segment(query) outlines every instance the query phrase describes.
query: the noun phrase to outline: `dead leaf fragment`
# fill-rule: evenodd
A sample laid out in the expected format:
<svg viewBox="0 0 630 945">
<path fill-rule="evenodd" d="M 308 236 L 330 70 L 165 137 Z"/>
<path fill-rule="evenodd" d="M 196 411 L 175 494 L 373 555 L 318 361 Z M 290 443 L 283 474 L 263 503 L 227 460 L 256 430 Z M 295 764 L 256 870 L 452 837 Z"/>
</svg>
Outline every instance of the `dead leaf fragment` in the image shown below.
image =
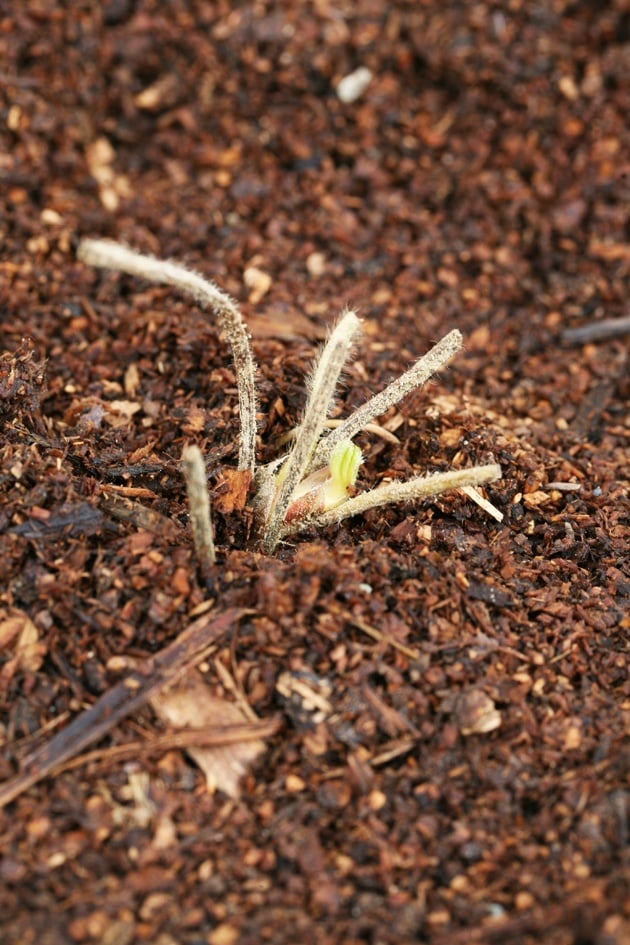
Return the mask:
<svg viewBox="0 0 630 945">
<path fill-rule="evenodd" d="M 286 306 L 278 305 L 264 312 L 253 312 L 248 320 L 248 328 L 253 338 L 259 340 L 272 338 L 278 340 L 286 340 L 290 341 L 306 339 L 314 340 L 325 337 L 325 332 L 306 316 L 297 311 Z"/>
<path fill-rule="evenodd" d="M 222 474 L 222 479 L 214 499 L 214 507 L 225 515 L 235 511 L 240 511 L 245 508 L 251 480 L 251 472 L 247 470 L 236 470 L 225 468 Z"/>
<path fill-rule="evenodd" d="M 5 684 L 10 680 L 16 671 L 36 672 L 41 667 L 46 648 L 45 644 L 39 641 L 39 631 L 28 615 L 20 611 L 9 616 L 0 623 L 0 653 L 4 653 L 12 646 L 14 655 L 6 661 L 0 673 L 0 679 Z"/>
<path fill-rule="evenodd" d="M 132 399 L 136 396 L 140 383 L 140 375 L 136 362 L 131 362 L 127 367 L 125 371 L 123 383 L 125 392 L 128 398 Z"/>
<path fill-rule="evenodd" d="M 126 418 L 130 418 L 141 409 L 141 404 L 127 400 L 114 400 L 109 402 L 108 406 L 111 411 L 121 414 Z"/>
<path fill-rule="evenodd" d="M 572 717 L 567 720 L 566 729 L 565 727 L 563 749 L 566 751 L 576 750 L 580 748 L 582 743 L 582 738 L 583 724 L 581 719 L 577 717 Z"/>
<path fill-rule="evenodd" d="M 547 504 L 552 500 L 549 494 L 541 490 L 537 490 L 528 494 L 523 497 L 523 503 L 527 508 L 534 509 L 540 506 Z"/>
<path fill-rule="evenodd" d="M 151 699 L 153 709 L 162 721 L 176 728 L 194 728 L 208 730 L 219 726 L 242 725 L 250 721 L 237 706 L 213 695 L 199 672 L 189 673 L 183 684 L 160 693 Z M 259 737 L 222 746 L 206 748 L 188 747 L 187 752 L 203 772 L 209 793 L 220 790 L 234 800 L 240 796 L 239 782 L 250 766 L 265 749 L 265 744 Z"/>
<path fill-rule="evenodd" d="M 168 107 L 173 107 L 177 100 L 179 89 L 179 82 L 178 77 L 174 74 L 170 73 L 160 77 L 156 82 L 145 88 L 135 96 L 134 102 L 137 107 L 142 110 L 151 112 L 155 112 Z"/>
<path fill-rule="evenodd" d="M 117 210 L 121 199 L 130 195 L 131 189 L 128 176 L 115 173 L 114 166 L 117 154 L 107 137 L 101 137 L 86 145 L 86 159 L 91 176 L 96 180 L 99 186 L 99 194 L 102 205 L 111 212 Z"/>
<path fill-rule="evenodd" d="M 460 733 L 465 736 L 473 734 L 484 734 L 494 731 L 500 727 L 502 720 L 500 712 L 496 708 L 495 703 L 486 693 L 479 689 L 472 689 L 458 695 L 455 705 L 455 719 Z"/>
</svg>

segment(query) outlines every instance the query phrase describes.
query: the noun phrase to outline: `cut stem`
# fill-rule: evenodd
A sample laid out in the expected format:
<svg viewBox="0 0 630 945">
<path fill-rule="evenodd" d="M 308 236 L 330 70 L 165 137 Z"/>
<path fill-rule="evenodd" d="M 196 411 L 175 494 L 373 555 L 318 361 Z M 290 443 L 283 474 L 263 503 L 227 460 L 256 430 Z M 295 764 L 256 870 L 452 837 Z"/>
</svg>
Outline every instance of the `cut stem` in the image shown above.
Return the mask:
<svg viewBox="0 0 630 945">
<path fill-rule="evenodd" d="M 319 528 L 338 523 L 351 516 L 362 513 L 368 510 L 390 504 L 406 502 L 425 497 L 439 494 L 451 489 L 482 485 L 500 479 L 502 474 L 499 464 L 489 464 L 462 470 L 442 472 L 412 479 L 406 482 L 393 482 L 349 499 L 338 507 L 305 520 L 292 522 L 281 531 L 283 536 L 296 533 L 314 525 Z"/>
<path fill-rule="evenodd" d="M 359 408 L 334 430 L 322 439 L 312 458 L 307 471 L 326 464 L 334 447 L 343 440 L 353 438 L 377 417 L 380 416 L 414 390 L 420 387 L 433 375 L 447 364 L 461 348 L 463 340 L 459 330 L 454 329 L 444 337 L 409 369 Z"/>
<path fill-rule="evenodd" d="M 346 311 L 342 315 L 325 346 L 317 363 L 311 381 L 311 388 L 304 415 L 296 436 L 295 443 L 284 465 L 278 473 L 280 484 L 267 521 L 263 542 L 264 550 L 269 554 L 275 550 L 293 493 L 305 475 L 323 428 L 334 395 L 337 382 L 348 355 L 352 342 L 360 327 L 359 320 L 354 312 Z"/>
<path fill-rule="evenodd" d="M 207 484 L 205 463 L 200 449 L 193 444 L 185 448 L 182 456 L 183 468 L 187 491 L 191 524 L 196 557 L 201 566 L 213 565 L 216 561 L 216 557 L 210 513 L 210 502 Z"/>
<path fill-rule="evenodd" d="M 234 301 L 213 283 L 180 264 L 161 260 L 131 250 L 113 241 L 85 239 L 80 242 L 76 256 L 88 265 L 123 272 L 156 283 L 171 285 L 193 296 L 201 306 L 211 308 L 217 316 L 220 328 L 224 331 L 231 346 L 237 381 L 241 427 L 238 469 L 249 469 L 253 474 L 255 469 L 256 419 L 256 403 L 254 379 L 255 369 L 248 336 L 239 309 Z"/>
</svg>

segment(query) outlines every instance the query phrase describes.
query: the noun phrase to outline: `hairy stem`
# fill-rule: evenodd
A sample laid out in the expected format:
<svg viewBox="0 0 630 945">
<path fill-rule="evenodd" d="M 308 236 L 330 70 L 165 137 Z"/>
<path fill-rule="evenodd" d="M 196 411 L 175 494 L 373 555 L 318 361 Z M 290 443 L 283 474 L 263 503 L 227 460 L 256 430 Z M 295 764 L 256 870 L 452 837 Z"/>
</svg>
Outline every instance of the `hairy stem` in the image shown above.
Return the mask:
<svg viewBox="0 0 630 945">
<path fill-rule="evenodd" d="M 280 485 L 268 518 L 262 545 L 267 553 L 272 553 L 277 545 L 286 513 L 294 491 L 303 478 L 322 431 L 340 373 L 347 358 L 352 342 L 360 327 L 359 320 L 354 312 L 346 311 L 342 315 L 323 350 L 312 375 L 310 393 L 293 448 L 279 473 Z"/>
<path fill-rule="evenodd" d="M 178 263 L 163 261 L 128 249 L 122 245 L 111 241 L 86 239 L 80 242 L 77 252 L 78 258 L 87 264 L 100 268 L 110 269 L 137 276 L 152 282 L 171 285 L 193 296 L 201 306 L 211 308 L 216 315 L 221 329 L 225 332 L 232 350 L 238 389 L 240 420 L 241 425 L 238 468 L 242 470 L 249 469 L 253 474 L 255 469 L 256 417 L 256 404 L 254 380 L 255 369 L 248 336 L 239 309 L 234 301 L 213 283 Z"/>
<path fill-rule="evenodd" d="M 454 329 L 444 337 L 409 369 L 359 408 L 334 430 L 323 438 L 310 462 L 308 471 L 319 466 L 325 465 L 334 447 L 343 440 L 353 438 L 377 417 L 381 415 L 411 392 L 421 386 L 433 375 L 449 362 L 462 346 L 462 336 L 458 329 Z"/>
<path fill-rule="evenodd" d="M 497 463 L 460 470 L 443 472 L 415 478 L 406 482 L 392 482 L 352 498 L 332 510 L 317 515 L 307 520 L 293 522 L 282 530 L 282 536 L 303 530 L 311 526 L 324 527 L 341 522 L 346 518 L 381 506 L 409 501 L 441 493 L 451 489 L 482 485 L 500 479 L 502 474 L 501 468 Z"/>
</svg>

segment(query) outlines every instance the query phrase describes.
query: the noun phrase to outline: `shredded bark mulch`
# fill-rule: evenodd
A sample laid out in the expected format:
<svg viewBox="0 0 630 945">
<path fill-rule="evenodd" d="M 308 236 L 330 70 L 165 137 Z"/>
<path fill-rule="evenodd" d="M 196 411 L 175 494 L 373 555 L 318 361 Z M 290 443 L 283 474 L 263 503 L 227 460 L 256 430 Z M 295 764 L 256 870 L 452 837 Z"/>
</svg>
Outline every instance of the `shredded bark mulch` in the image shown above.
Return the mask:
<svg viewBox="0 0 630 945">
<path fill-rule="evenodd" d="M 101 4 L 29 0 L 0 8 L 0 831 L 0 942 L 189 945 L 468 943 L 627 945 L 630 940 L 629 782 L 628 361 L 630 22 L 626 0 L 607 2 L 271 2 L 112 0 Z M 348 368 L 333 418 L 345 417 L 454 327 L 464 333 L 465 349 L 441 375 L 379 419 L 380 431 L 361 434 L 361 490 L 428 472 L 499 462 L 504 478 L 484 489 L 502 523 L 460 492 L 365 513 L 328 530 L 311 530 L 263 555 L 237 483 L 238 425 L 236 382 L 227 345 L 205 313 L 174 290 L 86 267 L 75 256 L 83 237 L 108 238 L 192 266 L 238 300 L 252 336 L 258 369 L 260 462 L 268 462 L 300 421 L 312 357 L 343 306 L 357 307 L 365 336 Z M 182 449 L 192 442 L 205 453 L 213 511 L 218 563 L 201 568 L 195 558 L 181 465 Z"/>
</svg>

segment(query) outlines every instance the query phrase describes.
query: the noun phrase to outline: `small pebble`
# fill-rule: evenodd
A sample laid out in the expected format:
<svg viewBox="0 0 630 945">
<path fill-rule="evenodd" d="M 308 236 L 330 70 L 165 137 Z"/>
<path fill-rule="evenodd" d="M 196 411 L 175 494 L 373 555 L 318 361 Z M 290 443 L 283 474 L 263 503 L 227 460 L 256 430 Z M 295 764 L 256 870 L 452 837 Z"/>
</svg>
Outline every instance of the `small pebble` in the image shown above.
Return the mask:
<svg viewBox="0 0 630 945">
<path fill-rule="evenodd" d="M 338 84 L 336 89 L 337 95 L 340 101 L 345 104 L 351 104 L 360 98 L 366 90 L 370 83 L 373 77 L 372 71 L 365 67 L 360 67 L 343 78 Z"/>
</svg>

